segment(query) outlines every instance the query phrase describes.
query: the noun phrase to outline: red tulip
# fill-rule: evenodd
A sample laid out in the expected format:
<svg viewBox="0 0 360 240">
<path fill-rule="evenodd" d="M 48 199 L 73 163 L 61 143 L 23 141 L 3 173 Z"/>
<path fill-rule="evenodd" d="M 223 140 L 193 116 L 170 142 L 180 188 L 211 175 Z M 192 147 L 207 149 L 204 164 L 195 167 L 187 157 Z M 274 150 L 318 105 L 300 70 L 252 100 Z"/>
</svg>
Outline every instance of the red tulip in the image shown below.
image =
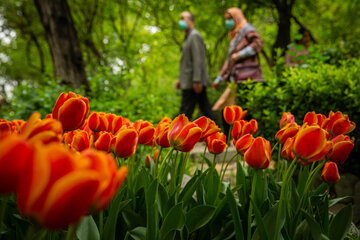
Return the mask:
<svg viewBox="0 0 360 240">
<path fill-rule="evenodd" d="M 109 123 L 105 113 L 101 112 L 93 112 L 89 115 L 88 122 L 89 128 L 93 131 L 97 132 L 100 131 L 108 131 L 109 125 Z"/>
<path fill-rule="evenodd" d="M 41 141 L 45 144 L 47 144 L 51 142 L 60 142 L 63 130 L 60 122 L 54 119 L 40 119 L 40 114 L 36 112 L 32 114 L 28 120 L 23 126 L 21 131 L 21 135 L 22 135 L 31 142 Z"/>
<path fill-rule="evenodd" d="M 191 151 L 200 138 L 202 133 L 201 128 L 199 128 L 196 124 L 189 121 L 187 117 L 183 114 L 181 115 L 180 115 L 172 121 L 169 127 L 168 138 L 171 146 L 175 148 L 175 149 L 183 152 L 187 152 Z"/>
<path fill-rule="evenodd" d="M 294 137 L 290 137 L 288 138 L 287 138 L 283 146 L 281 153 L 281 157 L 284 158 L 288 160 L 294 160 L 295 158 L 295 156 L 293 152 L 292 152 Z"/>
<path fill-rule="evenodd" d="M 156 128 L 156 143 L 161 146 L 161 147 L 166 148 L 170 147 L 170 143 L 168 137 L 168 132 L 170 124 L 165 122 L 161 123 L 159 123 Z"/>
<path fill-rule="evenodd" d="M 22 214 L 35 220 L 42 225 L 51 229 L 59 229 L 75 223 L 79 221 L 81 217 L 86 215 L 90 207 L 93 202 L 101 182 L 100 174 L 96 171 L 89 169 L 88 160 L 84 161 L 79 155 L 68 152 L 62 144 L 52 144 L 44 146 L 37 144 L 34 157 L 27 161 L 26 169 L 18 186 L 17 193 L 18 206 Z"/>
<path fill-rule="evenodd" d="M 295 123 L 290 123 L 286 125 L 276 133 L 275 138 L 275 139 L 283 144 L 284 144 L 288 137 L 293 137 L 296 135 L 300 128 L 300 126 L 299 126 L 294 122 Z"/>
<path fill-rule="evenodd" d="M 283 112 L 282 117 L 280 121 L 280 129 L 284 127 L 286 125 L 290 123 L 294 123 L 295 121 L 295 117 L 289 112 Z"/>
<path fill-rule="evenodd" d="M 227 146 L 226 141 L 226 137 L 224 133 L 221 133 L 217 132 L 207 137 L 206 141 L 208 148 L 209 152 L 215 154 L 219 154 L 223 152 Z"/>
<path fill-rule="evenodd" d="M 332 146 L 331 142 L 327 141 L 326 134 L 325 130 L 316 125 L 308 126 L 305 123 L 305 126 L 301 127 L 294 140 L 293 147 L 293 151 L 298 158 L 305 162 L 312 162 L 320 160 L 324 158 L 327 153 L 328 153 Z"/>
<path fill-rule="evenodd" d="M 155 129 L 153 125 L 150 122 L 142 120 L 137 120 L 133 125 L 136 130 L 138 133 L 138 144 L 148 145 L 149 146 L 153 145 L 154 139 Z"/>
<path fill-rule="evenodd" d="M 245 153 L 249 148 L 254 140 L 253 136 L 250 134 L 245 134 L 245 135 L 238 139 L 234 145 L 238 153 L 240 153 L 243 157 Z"/>
<path fill-rule="evenodd" d="M 31 146 L 27 142 L 24 138 L 18 135 L 10 135 L 0 140 L 0 194 L 4 194 L 8 193 L 15 192 L 19 182 L 21 181 L 21 177 L 27 169 L 25 167 L 27 161 L 32 158 L 33 150 Z"/>
<path fill-rule="evenodd" d="M 93 140 L 93 136 L 89 136 L 87 132 L 83 130 L 74 130 L 76 131 L 72 131 L 64 133 L 63 137 L 63 141 L 67 147 L 68 146 L 71 149 L 79 152 L 83 151 L 86 149 L 90 148 L 92 145 Z"/>
<path fill-rule="evenodd" d="M 255 119 L 251 119 L 249 122 L 245 120 L 243 120 L 235 121 L 233 126 L 232 133 L 233 138 L 235 141 L 247 134 L 254 134 L 256 133 L 258 129 L 258 125 L 256 120 Z"/>
<path fill-rule="evenodd" d="M 207 137 L 211 135 L 220 131 L 220 128 L 216 125 L 214 121 L 204 116 L 201 117 L 194 121 L 194 123 L 198 125 L 198 127 L 200 127 L 202 131 L 202 134 L 199 141 L 201 142 L 205 141 Z"/>
<path fill-rule="evenodd" d="M 348 117 L 348 115 L 344 114 L 339 111 L 335 113 L 332 112 L 332 110 L 329 114 L 329 118 L 327 125 L 327 129 L 332 135 L 336 136 L 342 134 L 346 134 L 354 130 L 356 125 L 355 124 L 355 123 L 350 121 Z"/>
<path fill-rule="evenodd" d="M 115 137 L 113 138 L 111 143 L 111 147 L 116 155 L 123 158 L 127 158 L 134 154 L 136 151 L 138 140 L 138 135 L 136 130 L 132 128 L 128 128 L 127 126 L 123 126 L 117 133 Z"/>
<path fill-rule="evenodd" d="M 246 109 L 244 112 L 243 109 L 241 107 L 234 105 L 230 106 L 226 106 L 223 113 L 225 121 L 229 124 L 233 124 L 236 121 L 242 120 L 245 116 L 247 112 Z"/>
<path fill-rule="evenodd" d="M 347 136 L 343 135 L 339 135 L 330 140 L 333 142 L 333 146 L 328 155 L 330 160 L 338 164 L 341 164 L 345 162 L 352 150 L 354 146 L 354 142 Z"/>
<path fill-rule="evenodd" d="M 12 126 L 11 122 L 3 119 L 0 119 L 0 139 L 5 137 L 11 134 L 12 132 Z"/>
<path fill-rule="evenodd" d="M 11 123 L 13 128 L 13 132 L 16 133 L 21 134 L 22 131 L 26 123 L 24 120 L 12 120 Z"/>
<path fill-rule="evenodd" d="M 73 130 L 81 127 L 84 123 L 89 111 L 89 106 L 88 99 L 74 93 L 70 91 L 69 93 L 62 93 L 59 97 L 54 107 L 52 114 L 54 119 L 59 120 L 62 124 L 62 128 L 66 131 Z"/>
<path fill-rule="evenodd" d="M 313 110 L 312 112 L 308 112 L 305 116 L 303 121 L 304 125 L 305 123 L 310 126 L 315 124 L 325 129 L 324 125 L 328 124 L 327 123 L 326 116 L 322 114 L 316 114 Z"/>
<path fill-rule="evenodd" d="M 111 142 L 114 137 L 111 133 L 107 132 L 99 132 L 99 136 L 96 140 L 94 144 L 94 147 L 98 150 L 104 151 L 106 152 L 110 152 Z"/>
<path fill-rule="evenodd" d="M 337 164 L 333 162 L 327 161 L 329 162 L 326 162 L 323 168 L 321 175 L 322 180 L 326 182 L 336 183 L 337 182 L 340 180 L 340 176 L 338 170 Z"/>
<path fill-rule="evenodd" d="M 265 139 L 261 137 L 256 137 L 253 141 L 248 150 L 245 152 L 244 157 L 247 164 L 252 167 L 258 169 L 264 169 L 268 167 L 270 163 L 271 159 L 271 149 L 270 142 Z"/>
</svg>

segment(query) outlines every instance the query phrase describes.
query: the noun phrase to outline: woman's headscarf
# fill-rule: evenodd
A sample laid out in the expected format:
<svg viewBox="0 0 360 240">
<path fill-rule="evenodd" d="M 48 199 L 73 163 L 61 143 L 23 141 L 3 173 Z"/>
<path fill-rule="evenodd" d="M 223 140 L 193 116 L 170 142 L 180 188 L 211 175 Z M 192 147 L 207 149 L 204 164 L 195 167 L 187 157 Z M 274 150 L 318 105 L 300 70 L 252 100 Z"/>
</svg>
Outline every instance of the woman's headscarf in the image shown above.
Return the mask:
<svg viewBox="0 0 360 240">
<path fill-rule="evenodd" d="M 243 14 L 242 10 L 238 8 L 234 7 L 224 11 L 230 14 L 234 20 L 235 26 L 233 30 L 229 33 L 229 37 L 232 39 L 234 38 L 241 28 L 247 24 L 247 21 Z"/>
</svg>

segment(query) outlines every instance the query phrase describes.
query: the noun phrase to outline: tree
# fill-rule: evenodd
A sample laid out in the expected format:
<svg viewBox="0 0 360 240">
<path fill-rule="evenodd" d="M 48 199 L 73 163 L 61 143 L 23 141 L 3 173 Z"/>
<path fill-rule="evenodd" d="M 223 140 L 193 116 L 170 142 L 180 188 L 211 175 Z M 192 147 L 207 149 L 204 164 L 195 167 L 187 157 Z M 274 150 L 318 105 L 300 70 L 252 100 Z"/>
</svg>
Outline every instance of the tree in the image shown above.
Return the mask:
<svg viewBox="0 0 360 240">
<path fill-rule="evenodd" d="M 78 88 L 83 84 L 88 91 L 89 85 L 86 76 L 84 63 L 82 53 L 76 31 L 67 1 L 65 0 L 34 0 L 37 9 L 39 13 L 42 24 L 45 30 L 46 36 L 53 60 L 54 72 L 55 77 L 59 77 L 64 83 L 70 84 L 74 88 Z"/>
</svg>

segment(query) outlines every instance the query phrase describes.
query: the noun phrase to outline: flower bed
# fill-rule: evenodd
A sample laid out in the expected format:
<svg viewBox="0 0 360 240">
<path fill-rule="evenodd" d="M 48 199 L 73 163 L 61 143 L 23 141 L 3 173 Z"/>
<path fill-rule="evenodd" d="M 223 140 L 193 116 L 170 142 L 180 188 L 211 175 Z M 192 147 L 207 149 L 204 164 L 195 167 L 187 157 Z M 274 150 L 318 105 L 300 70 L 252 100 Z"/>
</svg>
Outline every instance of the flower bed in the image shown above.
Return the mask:
<svg viewBox="0 0 360 240">
<path fill-rule="evenodd" d="M 230 136 L 225 136 L 211 119 L 203 117 L 191 122 L 183 114 L 173 119 L 165 117 L 155 127 L 152 123 L 140 119 L 133 123 L 126 118 L 112 113 L 94 112 L 89 113 L 89 103 L 85 97 L 69 92 L 60 95 L 51 114 L 42 119 L 36 112 L 27 120 L 0 120 L 0 191 L 1 195 L 0 232 L 6 238 L 26 238 L 61 239 L 65 233 L 68 239 L 90 239 L 204 239 L 342 239 L 346 236 L 350 238 L 349 232 L 352 216 L 351 205 L 344 206 L 336 215 L 329 215 L 329 208 L 344 198 L 330 199 L 328 186 L 340 180 L 337 165 L 343 164 L 355 145 L 348 135 L 355 127 L 346 114 L 330 112 L 328 116 L 311 112 L 307 113 L 300 127 L 291 113 L 284 113 L 280 122 L 280 128 L 275 137 L 278 143 L 272 147 L 269 141 L 261 137 L 254 137 L 259 127 L 255 119 L 248 121 L 242 120 L 247 112 L 238 106 L 225 107 L 224 118 L 232 127 L 230 133 L 237 153 L 226 159 Z M 213 154 L 213 160 L 203 156 L 201 164 L 184 187 L 181 188 L 190 152 L 198 141 L 204 141 L 209 152 Z M 236 161 L 236 181 L 234 185 L 224 182 L 225 172 L 232 160 Z M 225 151 L 220 171 L 215 168 L 216 156 Z M 276 169 L 273 173 L 268 169 L 271 159 L 276 160 Z M 314 188 L 315 178 L 321 173 L 323 183 Z M 278 156 L 271 155 L 278 148 Z"/>
</svg>

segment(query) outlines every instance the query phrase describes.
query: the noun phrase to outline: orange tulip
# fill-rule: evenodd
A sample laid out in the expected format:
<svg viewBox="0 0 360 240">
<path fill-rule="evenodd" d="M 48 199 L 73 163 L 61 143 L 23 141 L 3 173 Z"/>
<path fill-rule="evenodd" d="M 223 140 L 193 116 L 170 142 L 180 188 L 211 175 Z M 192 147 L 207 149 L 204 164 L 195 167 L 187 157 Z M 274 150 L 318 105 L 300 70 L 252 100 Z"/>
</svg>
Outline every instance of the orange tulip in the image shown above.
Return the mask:
<svg viewBox="0 0 360 240">
<path fill-rule="evenodd" d="M 22 131 L 26 123 L 24 120 L 13 120 L 12 119 L 11 124 L 12 122 L 13 132 L 16 133 L 20 134 Z"/>
<path fill-rule="evenodd" d="M 169 118 L 165 117 L 164 119 L 159 122 L 156 128 L 156 137 L 155 139 L 157 144 L 161 146 L 162 148 L 166 148 L 170 147 L 170 143 L 168 137 L 168 132 L 170 124 L 172 120 Z"/>
<path fill-rule="evenodd" d="M 258 129 L 258 125 L 256 120 L 255 119 L 251 119 L 249 122 L 245 120 L 243 120 L 235 121 L 233 126 L 232 133 L 233 138 L 235 141 L 247 134 L 254 134 L 256 133 Z"/>
<path fill-rule="evenodd" d="M 226 141 L 226 137 L 224 133 L 221 133 L 217 132 L 207 137 L 206 141 L 208 148 L 209 152 L 215 154 L 219 154 L 223 152 L 227 146 Z"/>
<path fill-rule="evenodd" d="M 337 164 L 333 162 L 327 161 L 329 162 L 326 162 L 323 168 L 321 175 L 322 180 L 326 182 L 336 183 L 336 182 L 340 181 L 340 176 L 338 170 Z"/>
<path fill-rule="evenodd" d="M 13 130 L 11 122 L 3 119 L 0 119 L 0 139 L 5 137 L 11 134 L 12 132 L 12 128 Z"/>
<path fill-rule="evenodd" d="M 138 144 L 141 144 L 150 146 L 153 144 L 154 140 L 155 129 L 153 125 L 150 122 L 142 120 L 137 120 L 133 125 L 136 130 L 138 133 Z"/>
<path fill-rule="evenodd" d="M 281 157 L 284 158 L 288 160 L 294 160 L 295 158 L 295 156 L 293 152 L 292 152 L 294 137 L 290 137 L 288 138 L 287 138 L 283 146 L 281 153 Z"/>
<path fill-rule="evenodd" d="M 295 117 L 289 112 L 283 112 L 282 117 L 280 121 L 280 129 L 284 127 L 286 125 L 290 123 L 294 123 L 295 121 Z"/>
<path fill-rule="evenodd" d="M 62 130 L 63 132 L 62 127 L 60 122 L 54 119 L 40 119 L 40 113 L 36 112 L 32 114 L 28 120 L 23 126 L 21 131 L 21 135 L 22 135 L 31 142 L 40 141 L 44 143 L 45 144 L 47 144 L 51 142 L 60 142 L 61 138 Z"/>
<path fill-rule="evenodd" d="M 89 128 L 93 131 L 97 132 L 100 131 L 107 131 L 109 126 L 109 123 L 105 113 L 101 112 L 93 112 L 89 115 L 88 122 Z"/>
<path fill-rule="evenodd" d="M 104 132 L 99 132 L 99 136 L 96 140 L 94 144 L 94 147 L 98 150 L 104 151 L 106 152 L 110 152 L 111 142 L 114 137 L 111 133 L 102 131 Z"/>
<path fill-rule="evenodd" d="M 290 123 L 286 125 L 276 133 L 275 138 L 278 141 L 283 144 L 284 144 L 287 139 L 287 138 L 295 136 L 299 130 L 300 126 L 299 126 L 294 122 L 295 123 Z"/>
<path fill-rule="evenodd" d="M 38 145 L 35 146 L 36 149 L 34 157 L 27 161 L 26 169 L 18 186 L 17 193 L 18 206 L 22 214 L 35 220 L 42 225 L 51 229 L 59 229 L 75 223 L 79 221 L 81 217 L 86 215 L 97 194 L 101 182 L 100 173 L 88 168 L 89 164 L 87 159 L 86 161 L 78 155 L 69 152 L 60 144 L 51 144 L 46 146 Z"/>
<path fill-rule="evenodd" d="M 74 130 L 76 131 L 72 131 L 64 133 L 63 137 L 63 141 L 67 147 L 68 146 L 70 149 L 80 152 L 91 147 L 92 145 L 93 140 L 93 136 L 89 136 L 87 132 L 83 130 Z"/>
<path fill-rule="evenodd" d="M 159 124 L 162 123 L 171 123 L 172 121 L 172 119 L 166 116 L 164 117 L 160 120 Z"/>
<path fill-rule="evenodd" d="M 245 152 L 248 150 L 252 143 L 254 139 L 252 135 L 250 134 L 246 134 L 240 138 L 236 141 L 234 145 L 237 150 L 237 152 L 244 156 Z"/>
<path fill-rule="evenodd" d="M 336 136 L 342 134 L 346 134 L 354 130 L 356 125 L 355 124 L 355 123 L 349 120 L 348 115 L 344 114 L 339 111 L 335 113 L 333 113 L 332 110 L 329 114 L 329 118 L 327 125 L 327 129 L 332 135 Z"/>
<path fill-rule="evenodd" d="M 119 116 L 116 116 L 112 121 L 111 127 L 111 131 L 109 132 L 112 132 L 113 134 L 117 134 L 116 133 L 123 125 L 123 117 Z"/>
<path fill-rule="evenodd" d="M 89 106 L 88 99 L 74 93 L 70 91 L 69 93 L 63 93 L 59 96 L 57 101 L 52 112 L 53 118 L 59 120 L 62 124 L 62 128 L 66 131 L 73 130 L 79 128 L 83 125 L 85 120 L 87 117 L 89 110 Z"/>
<path fill-rule="evenodd" d="M 242 120 L 245 116 L 247 112 L 247 110 L 243 111 L 243 110 L 241 107 L 234 105 L 230 106 L 226 106 L 224 109 L 223 115 L 225 120 L 228 124 L 232 124 L 236 121 Z"/>
<path fill-rule="evenodd" d="M 313 110 L 312 112 L 308 112 L 305 116 L 303 121 L 304 125 L 305 123 L 310 126 L 315 124 L 325 129 L 324 125 L 328 124 L 327 123 L 326 116 L 322 114 L 316 114 Z"/>
<path fill-rule="evenodd" d="M 87 167 L 91 170 L 94 170 L 100 174 L 100 184 L 93 201 L 91 207 L 91 211 L 100 211 L 104 209 L 110 202 L 116 193 L 118 189 L 122 184 L 124 182 L 128 172 L 127 166 L 123 166 L 118 170 L 117 164 L 110 154 L 107 154 L 103 152 L 99 152 L 91 149 L 89 149 L 82 152 L 81 156 L 89 161 L 89 166 Z"/>
<path fill-rule="evenodd" d="M 158 149 L 154 151 L 153 155 L 153 159 L 155 163 L 158 162 L 162 161 L 161 160 L 161 156 L 159 154 L 159 150 Z"/>
<path fill-rule="evenodd" d="M 116 155 L 123 158 L 127 158 L 134 154 L 136 151 L 138 140 L 138 135 L 136 130 L 132 128 L 128 128 L 127 126 L 123 126 L 117 133 L 115 137 L 112 139 L 111 146 L 112 149 Z"/>
<path fill-rule="evenodd" d="M 171 123 L 169 127 L 168 138 L 171 146 L 175 148 L 175 149 L 183 152 L 187 152 L 191 151 L 200 138 L 202 133 L 201 128 L 199 128 L 196 124 L 189 121 L 187 117 L 183 114 L 175 118 Z"/>
<path fill-rule="evenodd" d="M 194 121 L 195 125 L 196 123 L 202 130 L 202 134 L 199 141 L 201 142 L 205 141 L 207 137 L 211 135 L 220 131 L 220 128 L 216 125 L 214 121 L 204 116 L 203 116 Z"/>
<path fill-rule="evenodd" d="M 25 167 L 26 162 L 32 157 L 33 151 L 31 146 L 27 142 L 24 138 L 18 135 L 10 135 L 0 140 L 0 194 L 4 194 L 8 193 L 15 192 L 19 182 L 21 181 L 21 177 L 27 169 Z"/>
<path fill-rule="evenodd" d="M 316 125 L 308 126 L 305 123 L 305 126 L 301 127 L 294 140 L 293 147 L 293 151 L 298 158 L 305 162 L 312 162 L 317 161 L 323 159 L 332 147 L 332 143 L 329 141 L 327 141 L 326 134 L 325 130 Z"/>
<path fill-rule="evenodd" d="M 248 150 L 245 152 L 244 157 L 247 164 L 252 167 L 258 169 L 264 169 L 268 167 L 270 163 L 271 159 L 271 147 L 270 142 L 265 139 L 261 137 L 256 137 L 253 141 Z"/>
<path fill-rule="evenodd" d="M 333 146 L 328 155 L 330 160 L 338 164 L 341 164 L 345 162 L 352 150 L 354 146 L 354 142 L 347 136 L 343 135 L 339 135 L 334 138 L 330 140 L 333 144 Z"/>
</svg>

